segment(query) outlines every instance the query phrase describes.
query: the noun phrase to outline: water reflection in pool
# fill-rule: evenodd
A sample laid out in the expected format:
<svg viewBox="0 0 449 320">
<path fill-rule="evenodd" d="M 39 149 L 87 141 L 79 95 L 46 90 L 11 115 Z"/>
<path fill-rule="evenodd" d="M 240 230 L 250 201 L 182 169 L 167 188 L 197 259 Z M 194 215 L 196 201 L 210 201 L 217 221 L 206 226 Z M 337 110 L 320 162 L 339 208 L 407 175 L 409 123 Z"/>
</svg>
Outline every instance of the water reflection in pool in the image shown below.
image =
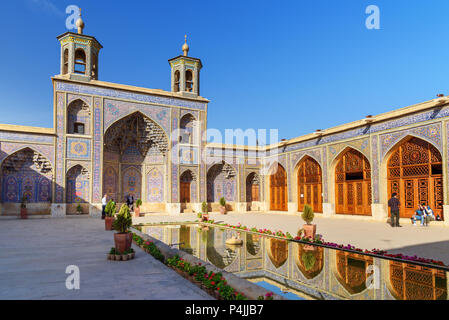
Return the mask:
<svg viewBox="0 0 449 320">
<path fill-rule="evenodd" d="M 259 282 L 261 286 L 266 283 L 295 292 L 300 292 L 318 299 L 357 299 L 361 300 L 380 299 L 447 299 L 448 275 L 446 271 L 404 263 L 326 248 L 292 242 L 267 236 L 254 234 L 225 228 L 191 224 L 187 225 L 151 225 L 142 227 L 142 232 L 199 258 L 240 277 Z M 225 240 L 235 237 L 244 240 L 242 245 L 228 245 Z"/>
</svg>

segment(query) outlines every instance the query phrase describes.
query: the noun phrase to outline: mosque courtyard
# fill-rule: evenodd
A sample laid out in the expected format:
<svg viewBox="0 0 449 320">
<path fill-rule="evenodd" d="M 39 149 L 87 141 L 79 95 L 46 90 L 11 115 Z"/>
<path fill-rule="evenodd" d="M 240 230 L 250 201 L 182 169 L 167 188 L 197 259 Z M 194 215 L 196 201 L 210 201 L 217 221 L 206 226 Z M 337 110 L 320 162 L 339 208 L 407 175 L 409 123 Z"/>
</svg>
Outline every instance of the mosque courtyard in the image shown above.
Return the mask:
<svg viewBox="0 0 449 320">
<path fill-rule="evenodd" d="M 2 218 L 0 226 L 0 240 L 4 247 L 0 254 L 0 299 L 170 299 L 190 299 L 195 300 L 212 299 L 209 295 L 168 268 L 151 256 L 136 248 L 136 259 L 123 263 L 115 263 L 106 259 L 106 253 L 114 245 L 112 234 L 104 230 L 104 223 L 102 219 L 83 216 L 75 216 L 58 219 L 36 216 L 27 220 L 20 220 L 12 217 Z M 447 228 L 435 224 L 428 227 L 413 226 L 404 222 L 402 228 L 391 228 L 388 224 L 379 222 L 331 218 L 324 218 L 317 216 L 314 221 L 317 225 L 317 233 L 322 234 L 325 240 L 343 244 L 351 244 L 364 249 L 380 248 L 391 252 L 437 259 L 449 265 L 449 235 Z M 240 223 L 249 227 L 266 228 L 273 230 L 280 230 L 294 234 L 303 223 L 299 215 L 290 215 L 270 213 L 258 213 L 248 214 L 230 213 L 223 215 L 212 213 L 210 219 L 235 225 Z M 178 216 L 148 214 L 144 217 L 134 219 L 134 223 L 195 221 L 197 216 L 193 214 L 185 214 Z M 67 290 L 65 283 L 67 277 L 66 270 L 67 265 L 77 265 L 80 269 L 80 290 Z"/>
</svg>

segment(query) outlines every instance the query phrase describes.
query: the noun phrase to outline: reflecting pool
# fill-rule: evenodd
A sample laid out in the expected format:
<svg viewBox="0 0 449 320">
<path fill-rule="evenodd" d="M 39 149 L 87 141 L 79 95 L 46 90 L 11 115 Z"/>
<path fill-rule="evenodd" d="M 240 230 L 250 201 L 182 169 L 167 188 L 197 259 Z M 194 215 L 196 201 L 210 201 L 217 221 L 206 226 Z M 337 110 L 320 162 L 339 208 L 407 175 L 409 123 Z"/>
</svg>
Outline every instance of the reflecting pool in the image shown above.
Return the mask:
<svg viewBox="0 0 449 320">
<path fill-rule="evenodd" d="M 171 246 L 191 254 L 200 259 L 243 278 L 247 279 L 263 287 L 276 287 L 272 291 L 278 293 L 283 292 L 285 297 L 292 299 L 346 299 L 369 300 L 377 299 L 388 300 L 447 300 L 448 271 L 443 268 L 422 266 L 362 254 L 295 242 L 268 236 L 223 227 L 194 224 L 166 224 L 162 225 L 140 225 L 142 232 Z M 236 237 L 243 241 L 243 245 L 228 245 L 225 240 Z"/>
</svg>

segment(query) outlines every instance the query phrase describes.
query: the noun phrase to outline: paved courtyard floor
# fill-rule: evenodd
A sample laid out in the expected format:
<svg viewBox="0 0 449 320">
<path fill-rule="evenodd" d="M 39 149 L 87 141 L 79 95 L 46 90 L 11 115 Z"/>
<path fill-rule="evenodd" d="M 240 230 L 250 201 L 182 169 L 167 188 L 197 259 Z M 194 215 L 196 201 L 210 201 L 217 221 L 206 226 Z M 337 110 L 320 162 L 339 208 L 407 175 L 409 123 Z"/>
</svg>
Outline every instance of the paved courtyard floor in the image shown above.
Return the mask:
<svg viewBox="0 0 449 320">
<path fill-rule="evenodd" d="M 110 261 L 106 259 L 106 254 L 113 245 L 113 231 L 104 231 L 104 221 L 97 218 L 75 217 L 62 219 L 4 219 L 0 220 L 0 299 L 171 299 L 191 299 L 195 300 L 212 299 L 210 296 L 149 255 L 134 246 L 136 253 L 135 259 L 130 261 Z M 67 290 L 65 284 L 67 276 L 65 272 L 68 265 L 77 265 L 80 271 L 80 290 Z"/>
<path fill-rule="evenodd" d="M 401 253 L 440 260 L 449 265 L 449 228 L 431 224 L 427 227 L 416 226 L 412 226 L 408 220 L 401 228 L 393 228 L 388 224 L 384 222 L 365 221 L 339 218 L 326 218 L 316 215 L 314 221 L 317 225 L 317 233 L 323 235 L 325 241 L 343 244 L 350 244 L 363 249 L 383 249 L 395 253 Z M 296 235 L 297 231 L 304 223 L 299 215 L 290 215 L 274 213 L 230 213 L 223 215 L 212 213 L 209 217 L 217 222 L 221 221 L 235 225 L 239 223 L 248 227 L 266 228 L 273 231 L 280 230 Z M 153 214 L 138 218 L 134 222 L 141 222 L 178 221 L 182 220 L 193 221 L 197 219 L 196 214 L 183 214 L 179 216 L 165 216 Z"/>
</svg>

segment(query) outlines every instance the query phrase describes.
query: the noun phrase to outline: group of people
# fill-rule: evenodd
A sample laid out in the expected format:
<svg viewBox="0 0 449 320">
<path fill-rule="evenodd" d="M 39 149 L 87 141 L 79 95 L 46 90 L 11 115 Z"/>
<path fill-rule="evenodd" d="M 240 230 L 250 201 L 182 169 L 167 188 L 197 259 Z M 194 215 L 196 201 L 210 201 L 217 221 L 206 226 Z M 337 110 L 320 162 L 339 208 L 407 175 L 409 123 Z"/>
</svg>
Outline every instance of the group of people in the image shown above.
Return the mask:
<svg viewBox="0 0 449 320">
<path fill-rule="evenodd" d="M 428 226 L 429 221 L 437 220 L 441 220 L 438 214 L 436 217 L 433 211 L 429 205 L 425 205 L 419 204 L 417 209 L 411 219 L 413 225 L 416 226 L 416 222 L 417 220 L 421 221 L 421 226 Z M 402 227 L 399 224 L 399 211 L 400 203 L 396 193 L 392 193 L 392 198 L 388 201 L 388 205 L 391 211 L 391 227 Z"/>
<path fill-rule="evenodd" d="M 134 199 L 133 195 L 129 195 L 129 193 L 125 198 L 126 203 L 129 208 L 130 208 L 130 212 L 134 210 Z M 103 198 L 102 199 L 102 219 L 106 218 L 105 217 L 105 209 L 108 201 L 107 198 L 107 194 L 104 194 Z M 114 199 L 112 199 L 110 200 L 114 201 Z"/>
</svg>

